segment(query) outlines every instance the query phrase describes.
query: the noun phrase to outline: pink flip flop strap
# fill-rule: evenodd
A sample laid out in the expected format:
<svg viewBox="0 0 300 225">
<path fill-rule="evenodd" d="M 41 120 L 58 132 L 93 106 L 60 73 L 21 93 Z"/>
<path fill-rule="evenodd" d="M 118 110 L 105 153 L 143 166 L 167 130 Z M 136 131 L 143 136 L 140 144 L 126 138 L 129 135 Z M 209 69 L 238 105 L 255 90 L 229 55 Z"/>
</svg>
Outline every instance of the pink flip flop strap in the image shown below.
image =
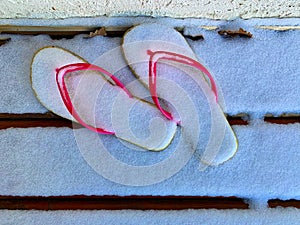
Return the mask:
<svg viewBox="0 0 300 225">
<path fill-rule="evenodd" d="M 119 86 L 131 99 L 132 95 L 131 94 L 121 82 L 113 75 L 104 69 L 95 65 L 87 63 L 76 63 L 72 64 L 69 64 L 56 69 L 56 80 L 59 91 L 63 101 L 67 109 L 72 116 L 82 125 L 92 131 L 102 134 L 108 134 L 113 135 L 116 133 L 112 131 L 108 131 L 102 128 L 99 128 L 91 126 L 84 122 L 79 115 L 75 109 L 72 102 L 68 91 L 65 82 L 65 75 L 68 73 L 77 71 L 86 70 L 98 71 L 101 73 L 106 75 L 112 79 L 118 87 Z"/>
<path fill-rule="evenodd" d="M 148 50 L 146 54 L 150 55 L 149 64 L 149 87 L 152 98 L 154 102 L 157 107 L 166 118 L 170 120 L 174 120 L 174 119 L 171 113 L 163 109 L 160 104 L 158 97 L 156 88 L 157 84 L 157 62 L 162 59 L 172 61 L 178 62 L 183 64 L 191 66 L 203 72 L 209 79 L 211 86 L 211 88 L 214 93 L 216 97 L 216 101 L 218 101 L 218 96 L 216 84 L 212 76 L 208 70 L 201 64 L 195 60 L 186 56 L 179 54 L 171 52 L 163 51 L 154 51 Z M 180 121 L 174 121 L 178 124 L 180 124 Z"/>
</svg>

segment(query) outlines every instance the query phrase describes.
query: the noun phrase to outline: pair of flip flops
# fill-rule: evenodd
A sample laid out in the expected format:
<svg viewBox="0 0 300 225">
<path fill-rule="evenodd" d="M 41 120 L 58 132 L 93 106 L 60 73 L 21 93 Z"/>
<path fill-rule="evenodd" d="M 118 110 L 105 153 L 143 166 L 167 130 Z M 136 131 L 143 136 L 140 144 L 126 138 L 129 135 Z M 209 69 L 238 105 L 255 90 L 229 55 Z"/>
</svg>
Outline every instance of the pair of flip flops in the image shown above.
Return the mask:
<svg viewBox="0 0 300 225">
<path fill-rule="evenodd" d="M 137 26 L 129 30 L 123 37 L 122 49 L 125 59 L 139 82 L 145 86 L 153 101 L 144 101 L 145 93 L 141 94 L 136 93 L 126 86 L 115 76 L 101 66 L 91 64 L 75 54 L 58 47 L 46 47 L 38 51 L 34 56 L 31 67 L 31 76 L 32 86 L 38 99 L 47 109 L 60 116 L 81 124 L 92 131 L 101 134 L 114 135 L 119 139 L 124 140 L 147 150 L 158 151 L 168 148 L 178 129 L 186 133 L 185 137 L 191 140 L 193 148 L 197 148 L 201 132 L 209 132 L 209 136 L 206 149 L 203 153 L 201 160 L 210 165 L 217 165 L 231 158 L 237 150 L 237 143 L 235 135 L 227 121 L 219 104 L 218 87 L 209 71 L 198 61 L 196 56 L 182 35 L 174 29 L 158 24 L 146 24 Z M 202 131 L 199 124 L 192 125 L 191 121 L 200 121 L 208 119 L 211 127 L 208 131 Z M 149 136 L 149 124 L 151 124 L 151 131 Z M 197 86 L 199 90 L 195 90 Z"/>
</svg>

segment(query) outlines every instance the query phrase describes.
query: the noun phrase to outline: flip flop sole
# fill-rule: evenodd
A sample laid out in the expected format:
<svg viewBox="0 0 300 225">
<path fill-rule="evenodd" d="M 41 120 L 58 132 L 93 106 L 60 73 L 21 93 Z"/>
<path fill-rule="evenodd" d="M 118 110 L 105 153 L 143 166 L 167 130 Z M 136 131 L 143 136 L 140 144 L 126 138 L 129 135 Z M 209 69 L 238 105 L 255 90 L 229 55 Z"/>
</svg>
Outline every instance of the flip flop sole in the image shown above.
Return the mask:
<svg viewBox="0 0 300 225">
<path fill-rule="evenodd" d="M 210 132 L 210 136 L 205 150 L 201 156 L 201 160 L 204 164 L 211 165 L 218 165 L 228 160 L 233 157 L 237 150 L 237 140 L 233 131 L 228 123 L 220 106 L 215 100 L 215 97 L 208 84 L 208 80 L 205 75 L 194 69 L 188 68 L 184 65 L 171 66 L 165 62 L 159 64 L 158 73 L 160 78 L 174 81 L 188 92 L 197 99 L 198 103 L 203 103 L 204 107 L 205 103 L 211 113 L 199 114 L 202 120 L 210 120 L 210 130 L 205 132 Z M 148 64 L 149 60 L 148 50 L 153 52 L 160 51 L 170 52 L 186 56 L 194 60 L 198 61 L 196 56 L 185 39 L 180 33 L 173 29 L 159 24 L 143 24 L 132 28 L 124 34 L 122 46 L 124 56 L 134 73 L 145 86 L 149 88 L 149 68 Z M 159 97 L 170 99 L 171 104 L 185 104 L 181 102 L 176 97 L 176 90 L 168 90 L 168 87 L 161 85 L 157 80 L 157 93 Z M 202 88 L 204 95 L 197 97 L 195 93 L 195 84 L 193 89 L 189 85 L 191 78 L 198 84 L 198 88 Z M 188 128 L 182 122 L 182 126 L 186 129 L 193 129 L 192 127 Z M 193 116 L 186 107 L 186 114 Z M 197 104 L 198 109 L 203 106 L 199 104 Z M 180 70 L 173 69 L 177 66 Z"/>
<path fill-rule="evenodd" d="M 131 99 L 122 89 L 108 81 L 104 75 L 96 71 L 78 71 L 67 77 L 66 82 L 73 104 L 83 120 L 90 125 L 95 127 L 104 126 L 105 128 L 114 130 L 116 136 L 121 139 L 134 144 L 147 150 L 158 151 L 165 149 L 171 142 L 175 134 L 177 128 L 176 123 L 169 121 L 162 116 L 155 106 L 133 97 Z M 31 77 L 32 87 L 38 99 L 47 109 L 60 116 L 75 122 L 78 122 L 67 109 L 60 94 L 56 79 L 56 69 L 66 65 L 77 63 L 87 63 L 84 59 L 64 49 L 56 47 L 50 46 L 39 50 L 33 58 L 31 66 Z"/>
</svg>

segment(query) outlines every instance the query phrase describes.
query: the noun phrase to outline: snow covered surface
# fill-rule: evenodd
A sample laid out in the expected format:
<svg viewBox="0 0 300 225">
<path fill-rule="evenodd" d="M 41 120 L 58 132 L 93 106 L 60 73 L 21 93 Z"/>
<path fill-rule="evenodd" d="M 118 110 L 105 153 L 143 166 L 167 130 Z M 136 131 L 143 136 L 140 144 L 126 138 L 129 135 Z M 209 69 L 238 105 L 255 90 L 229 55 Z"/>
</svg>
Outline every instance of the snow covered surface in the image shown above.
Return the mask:
<svg viewBox="0 0 300 225">
<path fill-rule="evenodd" d="M 131 224 L 147 224 L 151 225 L 158 224 L 181 224 L 185 225 L 196 224 L 219 225 L 224 224 L 228 225 L 235 224 L 271 224 L 275 225 L 290 224 L 299 224 L 300 220 L 300 210 L 292 208 L 277 208 L 258 211 L 254 210 L 204 210 L 158 211 L 151 210 L 147 211 L 127 210 L 117 210 L 111 211 L 107 210 L 99 211 L 21 211 L 12 211 L 4 210 L 0 211 L 0 225 L 13 224 L 31 225 L 30 224 L 42 225 L 65 224 L 63 225 L 84 224 L 110 224 L 115 225 L 120 224 L 124 225 Z"/>
<path fill-rule="evenodd" d="M 229 114 L 247 113 L 254 117 L 260 117 L 265 114 L 300 113 L 299 97 L 300 91 L 298 87 L 300 83 L 300 69 L 298 65 L 300 54 L 300 33 L 297 29 L 281 32 L 256 28 L 257 26 L 268 25 L 288 25 L 295 26 L 299 25 L 299 19 L 287 19 L 281 20 L 275 19 L 263 20 L 235 21 L 231 22 L 188 19 L 184 20 L 165 18 L 157 20 L 149 18 L 113 18 L 113 19 L 85 20 L 61 20 L 53 21 L 53 25 L 96 25 L 119 25 L 128 26 L 143 22 L 159 22 L 172 27 L 184 26 L 184 33 L 193 35 L 202 34 L 205 39 L 196 41 L 187 40 L 203 64 L 207 66 L 219 84 L 226 104 L 224 111 Z M 94 62 L 101 55 L 120 46 L 121 42 L 120 38 L 95 37 L 91 39 L 84 39 L 81 34 L 70 40 L 52 40 L 47 36 L 21 36 L 9 35 L 13 40 L 1 47 L 0 59 L 2 63 L 0 73 L 2 96 L 0 100 L 0 112 L 18 113 L 35 112 L 46 112 L 45 108 L 38 103 L 30 87 L 29 76 L 30 65 L 33 55 L 38 49 L 48 45 L 53 45 L 63 47 L 78 54 L 90 62 Z M 214 31 L 204 29 L 200 26 L 216 26 L 222 29 L 237 29 L 241 27 L 253 34 L 253 38 L 249 39 L 242 38 L 224 39 Z M 45 21 L 11 20 L 1 20 L 1 24 L 10 23 L 17 24 L 45 25 Z M 125 79 L 127 83 L 135 78 L 127 67 L 120 71 L 120 80 Z M 0 36 L 9 36 L 4 34 Z"/>
<path fill-rule="evenodd" d="M 0 2 L 0 18 L 41 18 L 48 19 L 78 17 L 93 17 L 106 15 L 107 16 L 139 16 L 143 15 L 156 17 L 160 17 L 164 16 L 180 18 L 194 17 L 199 18 L 222 19 L 234 19 L 240 17 L 245 19 L 252 18 L 263 17 L 267 18 L 274 17 L 284 18 L 289 17 L 299 17 L 300 6 L 298 0 L 290 0 L 286 1 L 282 0 L 267 1 L 245 0 L 230 1 L 222 0 L 213 0 L 209 1 L 205 0 L 168 0 L 156 1 L 134 0 L 127 0 L 115 1 L 111 0 L 99 1 L 84 0 L 66 1 L 53 0 L 41 1 L 36 0 L 30 1 L 11 0 Z"/>
<path fill-rule="evenodd" d="M 0 175 L 5 178 L 0 184 L 0 195 L 32 195 L 36 196 L 63 195 L 76 195 L 80 194 L 91 195 L 179 195 L 236 196 L 248 199 L 259 199 L 263 202 L 272 198 L 288 199 L 293 198 L 300 199 L 299 158 L 300 124 L 282 125 L 276 125 L 261 123 L 247 126 L 233 126 L 239 141 L 239 148 L 237 153 L 231 160 L 217 167 L 208 167 L 203 171 L 199 171 L 199 161 L 195 155 L 180 171 L 170 178 L 154 185 L 130 187 L 112 182 L 104 178 L 93 170 L 84 159 L 74 137 L 72 129 L 66 128 L 44 128 L 10 129 L 0 131 L 1 160 Z M 144 152 L 134 152 L 130 154 L 122 148 L 122 144 L 113 144 L 112 137 L 105 136 L 102 140 L 109 146 L 110 153 L 120 161 L 138 166 L 152 165 L 167 157 L 169 153 L 142 154 Z M 119 171 L 106 164 L 107 171 L 117 176 Z M 159 173 L 168 173 L 167 167 Z M 147 176 L 140 175 L 143 179 L 147 180 Z"/>
<path fill-rule="evenodd" d="M 204 35 L 204 40 L 188 41 L 202 63 L 210 69 L 220 86 L 225 102 L 225 112 L 229 114 L 246 113 L 250 115 L 250 126 L 233 126 L 239 142 L 239 149 L 234 158 L 217 167 L 208 167 L 203 171 L 199 171 L 199 161 L 196 155 L 175 175 L 157 184 L 146 186 L 131 187 L 115 183 L 99 175 L 85 160 L 72 130 L 68 128 L 44 128 L 8 129 L 0 131 L 0 178 L 0 195 L 40 196 L 61 195 L 118 195 L 122 196 L 133 195 L 185 195 L 236 196 L 249 200 L 251 210 L 194 210 L 172 211 L 55 211 L 51 212 L 33 211 L 18 211 L 0 210 L 0 224 L 56 224 L 93 223 L 128 224 L 143 221 L 148 224 L 166 223 L 170 221 L 174 224 L 192 224 L 202 222 L 208 224 L 286 224 L 299 224 L 299 209 L 287 208 L 265 209 L 267 200 L 272 198 L 287 199 L 300 199 L 299 159 L 300 131 L 300 124 L 279 125 L 263 123 L 261 119 L 265 114 L 300 113 L 299 93 L 300 75 L 299 60 L 300 44 L 299 19 L 257 19 L 229 21 L 215 21 L 196 19 L 149 18 L 145 17 L 129 18 L 103 18 L 74 18 L 57 20 L 1 19 L 0 24 L 43 26 L 51 24 L 53 26 L 128 26 L 148 22 L 158 22 L 173 27 L 181 27 L 186 35 Z M 93 62 L 101 55 L 108 51 L 120 47 L 121 38 L 97 37 L 85 40 L 81 34 L 70 40 L 53 40 L 46 35 L 32 36 L 11 35 L 1 34 L 1 37 L 11 37 L 12 41 L 0 47 L 0 86 L 1 92 L 0 113 L 42 113 L 48 111 L 36 100 L 30 85 L 30 63 L 35 52 L 40 48 L 50 45 L 64 47 Z M 162 152 L 156 155 L 125 151 L 121 142 L 112 146 L 110 153 L 117 159 L 137 166 L 153 164 L 169 156 L 171 152 Z M 237 38 L 224 40 L 215 30 L 207 30 L 214 26 L 218 29 L 237 29 L 241 27 L 254 35 L 252 39 Z M 124 82 L 130 82 L 135 79 L 129 68 L 123 68 L 117 75 Z M 260 26 L 290 26 L 297 28 L 283 32 L 261 29 Z M 101 137 L 108 146 L 114 142 L 112 137 Z M 109 172 L 116 172 L 107 166 Z"/>
</svg>

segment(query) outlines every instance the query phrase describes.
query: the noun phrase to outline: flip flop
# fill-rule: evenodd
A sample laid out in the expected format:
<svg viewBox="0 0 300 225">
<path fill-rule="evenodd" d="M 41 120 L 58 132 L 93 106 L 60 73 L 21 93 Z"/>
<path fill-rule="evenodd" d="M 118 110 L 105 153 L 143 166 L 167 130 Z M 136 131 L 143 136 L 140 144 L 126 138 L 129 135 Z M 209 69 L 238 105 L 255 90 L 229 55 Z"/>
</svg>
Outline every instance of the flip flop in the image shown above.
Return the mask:
<svg viewBox="0 0 300 225">
<path fill-rule="evenodd" d="M 47 109 L 60 116 L 80 124 L 92 131 L 102 134 L 114 135 L 120 139 L 136 145 L 144 149 L 155 151 L 159 151 L 165 149 L 171 142 L 175 134 L 177 127 L 175 122 L 167 119 L 159 112 L 155 106 L 139 99 L 133 96 L 119 80 L 103 68 L 90 64 L 80 57 L 64 49 L 56 47 L 50 46 L 41 49 L 34 55 L 31 66 L 31 77 L 32 87 L 38 99 Z"/>
<path fill-rule="evenodd" d="M 199 123 L 204 123 L 204 127 L 209 135 L 206 135 L 207 140 L 207 146 L 204 150 L 198 143 L 197 150 L 202 148 L 201 161 L 207 165 L 218 165 L 228 160 L 233 157 L 237 150 L 237 139 L 224 114 L 219 104 L 223 96 L 218 96 L 218 92 L 219 88 L 210 72 L 199 62 L 195 54 L 183 36 L 176 30 L 160 24 L 145 24 L 134 27 L 124 34 L 122 46 L 124 56 L 136 77 L 150 90 L 153 101 L 164 116 L 170 120 L 181 123 L 182 127 L 186 129 L 184 121 L 181 121 L 172 105 L 184 104 L 181 100 L 176 97 L 176 89 L 169 90 L 169 87 L 164 85 L 164 80 L 173 81 L 179 86 L 187 91 L 194 100 L 200 119 Z M 169 100 L 163 103 L 159 98 Z M 186 108 L 186 113 L 189 114 L 189 108 Z M 196 116 L 190 113 L 190 117 Z M 194 129 L 192 127 L 187 129 Z"/>
</svg>

